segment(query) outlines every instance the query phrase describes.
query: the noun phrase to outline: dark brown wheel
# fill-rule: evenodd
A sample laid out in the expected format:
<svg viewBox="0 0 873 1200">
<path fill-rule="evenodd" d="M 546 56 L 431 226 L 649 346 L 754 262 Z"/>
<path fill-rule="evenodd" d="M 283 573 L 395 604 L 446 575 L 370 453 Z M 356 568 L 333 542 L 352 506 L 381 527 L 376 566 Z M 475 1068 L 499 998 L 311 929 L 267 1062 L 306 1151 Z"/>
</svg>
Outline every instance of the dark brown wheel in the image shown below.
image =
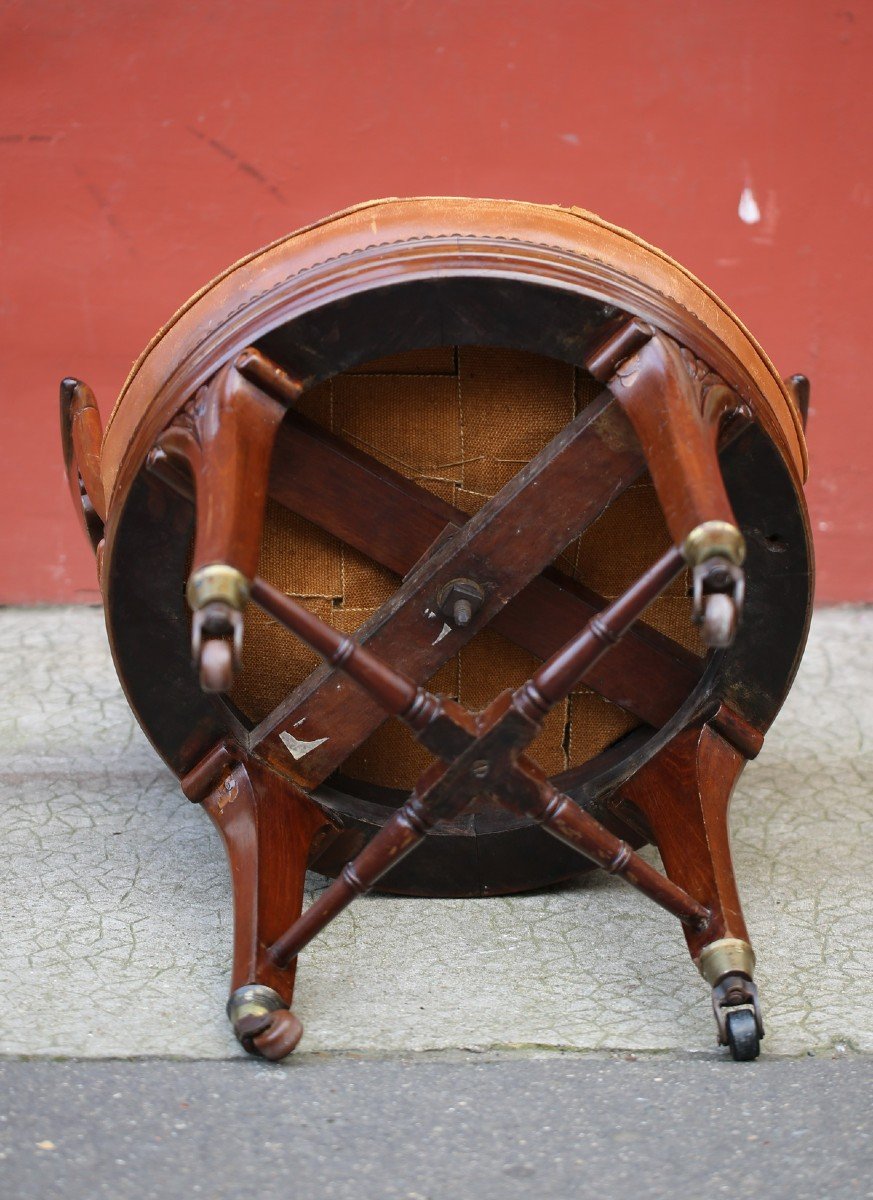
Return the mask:
<svg viewBox="0 0 873 1200">
<path fill-rule="evenodd" d="M 287 1009 L 279 1009 L 269 1014 L 265 1030 L 251 1038 L 252 1049 L 250 1051 L 270 1061 L 279 1061 L 289 1055 L 296 1048 L 303 1034 L 303 1025 L 293 1012 Z"/>
<path fill-rule="evenodd" d="M 732 1058 L 736 1061 L 751 1061 L 757 1058 L 760 1052 L 760 1039 L 756 1019 L 751 1009 L 742 1008 L 729 1011 L 726 1017 L 726 1027 L 729 1047 Z"/>
</svg>

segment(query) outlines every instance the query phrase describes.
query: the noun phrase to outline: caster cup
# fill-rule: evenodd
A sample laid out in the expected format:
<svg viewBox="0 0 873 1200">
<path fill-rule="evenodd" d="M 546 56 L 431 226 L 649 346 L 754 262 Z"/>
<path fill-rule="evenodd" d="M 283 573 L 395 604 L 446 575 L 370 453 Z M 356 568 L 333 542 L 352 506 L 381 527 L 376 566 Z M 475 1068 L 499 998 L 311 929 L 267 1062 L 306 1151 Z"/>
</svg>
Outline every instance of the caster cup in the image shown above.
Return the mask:
<svg viewBox="0 0 873 1200">
<path fill-rule="evenodd" d="M 733 938 L 725 938 L 713 942 L 702 951 L 697 965 L 712 988 L 712 1005 L 718 1031 L 718 1043 L 728 1047 L 734 1061 L 752 1061 L 759 1056 L 764 1027 L 757 988 L 752 978 L 755 962 L 754 952 L 747 942 Z"/>
</svg>

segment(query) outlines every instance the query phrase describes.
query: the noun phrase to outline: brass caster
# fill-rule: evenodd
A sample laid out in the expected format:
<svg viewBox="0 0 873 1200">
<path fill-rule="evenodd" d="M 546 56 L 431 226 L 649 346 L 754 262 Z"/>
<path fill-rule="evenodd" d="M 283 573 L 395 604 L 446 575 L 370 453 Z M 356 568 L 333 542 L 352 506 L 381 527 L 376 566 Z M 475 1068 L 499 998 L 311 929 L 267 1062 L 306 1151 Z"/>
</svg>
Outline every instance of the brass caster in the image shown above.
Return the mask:
<svg viewBox="0 0 873 1200">
<path fill-rule="evenodd" d="M 698 968 L 706 981 L 711 985 L 713 1010 L 717 1026 L 719 1044 L 728 1047 L 734 1061 L 750 1061 L 758 1057 L 761 1040 L 764 1036 L 764 1028 L 757 988 L 752 978 L 755 962 L 754 950 L 745 940 L 729 937 L 719 939 L 704 947 L 697 962 Z"/>
<path fill-rule="evenodd" d="M 273 1061 L 279 1061 L 291 1053 L 299 1043 L 303 1030 L 301 1022 L 274 990 L 262 984 L 250 984 L 236 990 L 228 999 L 227 1012 L 237 1038 L 247 1053 Z"/>
</svg>

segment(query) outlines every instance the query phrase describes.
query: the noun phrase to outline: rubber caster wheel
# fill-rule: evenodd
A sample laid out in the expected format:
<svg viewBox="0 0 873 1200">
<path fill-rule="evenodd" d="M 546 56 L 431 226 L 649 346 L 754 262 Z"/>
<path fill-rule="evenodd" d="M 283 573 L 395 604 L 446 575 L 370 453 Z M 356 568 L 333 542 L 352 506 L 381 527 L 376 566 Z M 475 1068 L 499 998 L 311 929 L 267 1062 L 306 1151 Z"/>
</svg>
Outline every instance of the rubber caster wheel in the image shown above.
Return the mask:
<svg viewBox="0 0 873 1200">
<path fill-rule="evenodd" d="M 717 649 L 726 648 L 732 644 L 736 632 L 737 616 L 736 606 L 732 597 L 722 593 L 714 593 L 706 597 L 702 629 L 702 639 L 707 646 Z"/>
<path fill-rule="evenodd" d="M 229 691 L 233 684 L 234 673 L 233 650 L 230 642 L 221 638 L 209 638 L 202 643 L 199 666 L 200 686 L 204 692 L 221 694 Z"/>
<path fill-rule="evenodd" d="M 758 1057 L 760 1050 L 760 1040 L 756 1021 L 754 1013 L 748 1009 L 738 1009 L 728 1013 L 726 1017 L 726 1025 L 728 1044 L 732 1058 L 736 1061 L 752 1061 Z"/>
<path fill-rule="evenodd" d="M 302 1037 L 303 1027 L 299 1019 L 289 1009 L 278 1009 L 269 1014 L 265 1028 L 251 1038 L 253 1052 L 267 1060 L 276 1062 L 288 1056 L 296 1047 Z"/>
</svg>

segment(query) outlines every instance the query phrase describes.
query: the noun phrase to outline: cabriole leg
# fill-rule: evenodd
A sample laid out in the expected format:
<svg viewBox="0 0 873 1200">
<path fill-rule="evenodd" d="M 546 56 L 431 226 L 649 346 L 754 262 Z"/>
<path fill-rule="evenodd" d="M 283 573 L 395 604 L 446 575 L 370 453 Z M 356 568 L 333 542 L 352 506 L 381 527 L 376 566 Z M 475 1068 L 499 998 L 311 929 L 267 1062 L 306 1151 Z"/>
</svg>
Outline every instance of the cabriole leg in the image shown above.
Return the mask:
<svg viewBox="0 0 873 1200">
<path fill-rule="evenodd" d="M 694 619 L 701 624 L 703 640 L 710 646 L 723 647 L 732 642 L 743 601 L 745 545 L 723 483 L 718 456 L 719 430 L 724 419 L 741 411 L 741 401 L 708 367 L 664 334 L 655 333 L 615 368 L 605 359 L 594 364 L 594 373 L 606 383 L 624 410 L 639 439 L 673 541 L 680 547 L 692 571 Z"/>
<path fill-rule="evenodd" d="M 302 1034 L 302 1025 L 289 1009 L 293 995 L 296 960 L 280 968 L 263 951 L 301 914 L 306 867 L 318 846 L 335 827 L 311 798 L 252 759 L 221 773 L 202 803 L 223 839 L 232 877 L 234 912 L 234 954 L 228 1014 L 238 1040 L 249 1053 L 277 1061 L 293 1051 Z"/>
<path fill-rule="evenodd" d="M 204 691 L 228 692 L 240 663 L 243 630 L 242 613 L 258 563 L 270 464 L 275 436 L 289 400 L 301 390 L 286 377 L 281 391 L 271 376 L 266 382 L 251 370 L 263 362 L 257 352 L 249 350 L 221 370 L 201 388 L 160 437 L 150 457 L 150 466 L 164 475 L 183 464 L 192 479 L 196 506 L 196 531 L 192 565 L 186 593 L 192 612 L 192 654 Z"/>
<path fill-rule="evenodd" d="M 746 761 L 745 755 L 707 723 L 684 730 L 620 789 L 621 795 L 645 814 L 669 878 L 695 896 L 713 915 L 703 930 L 685 926 L 684 931 L 693 960 L 711 988 L 720 1045 L 729 1045 L 734 1059 L 755 1059 L 764 1030 L 753 974 L 755 961 L 740 903 L 730 851 L 728 812 L 732 792 Z"/>
</svg>

